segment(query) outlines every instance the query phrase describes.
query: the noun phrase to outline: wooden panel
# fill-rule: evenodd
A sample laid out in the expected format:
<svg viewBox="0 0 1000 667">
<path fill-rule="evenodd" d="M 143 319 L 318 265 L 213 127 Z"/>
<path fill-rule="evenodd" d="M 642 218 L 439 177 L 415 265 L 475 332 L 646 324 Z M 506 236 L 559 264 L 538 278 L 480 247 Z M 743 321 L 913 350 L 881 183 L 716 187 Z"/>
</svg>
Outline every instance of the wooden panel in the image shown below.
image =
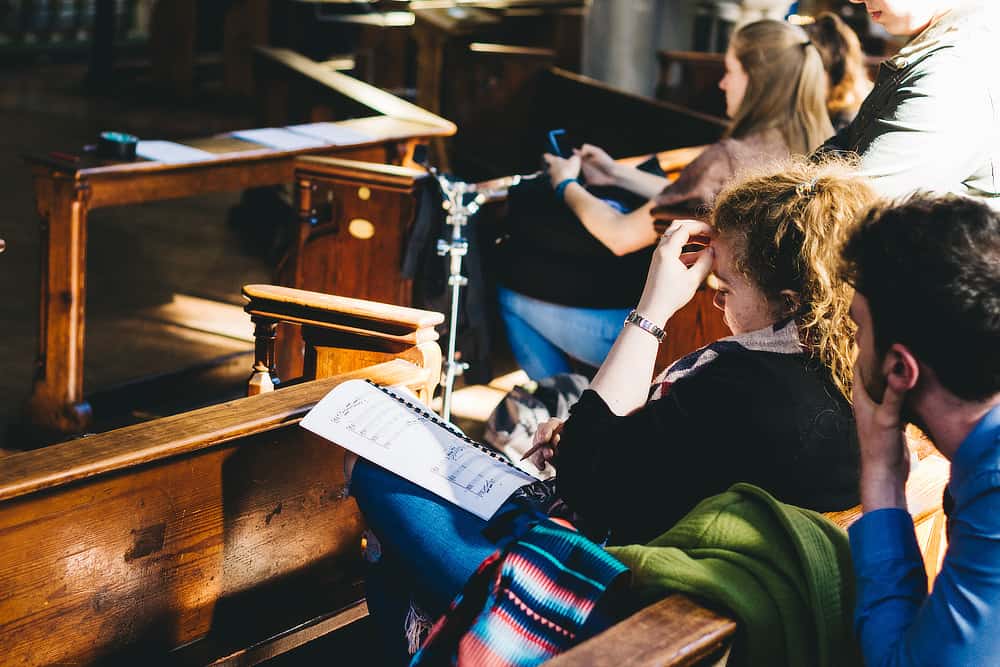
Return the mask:
<svg viewBox="0 0 1000 667">
<path fill-rule="evenodd" d="M 228 655 L 234 648 L 345 607 L 360 600 L 359 514 L 354 501 L 346 497 L 343 473 L 343 450 L 298 428 L 298 419 L 344 376 L 290 388 L 31 452 L 8 455 L 0 477 L 0 645 L 4 645 L 4 663 L 38 665 L 149 658 L 196 639 L 213 646 L 218 655 Z M 422 385 L 428 371 L 397 361 L 353 375 L 391 384 Z"/>
<path fill-rule="evenodd" d="M 420 193 L 425 174 L 414 170 L 346 161 L 308 160 L 300 163 L 295 180 L 299 219 L 296 240 L 276 274 L 275 282 L 295 288 L 404 306 L 412 304 L 412 281 L 402 277 L 401 269 L 408 239 L 418 210 Z M 279 328 L 277 350 L 278 376 L 283 379 L 299 377 L 304 373 L 302 337 L 298 328 L 283 324 Z"/>
</svg>

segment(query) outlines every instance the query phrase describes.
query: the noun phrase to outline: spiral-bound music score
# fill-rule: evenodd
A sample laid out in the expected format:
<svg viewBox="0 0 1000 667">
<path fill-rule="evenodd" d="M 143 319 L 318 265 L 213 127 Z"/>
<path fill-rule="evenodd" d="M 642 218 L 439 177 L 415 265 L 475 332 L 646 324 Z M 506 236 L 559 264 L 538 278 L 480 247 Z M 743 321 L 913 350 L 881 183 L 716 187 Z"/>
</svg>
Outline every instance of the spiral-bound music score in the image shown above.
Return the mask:
<svg viewBox="0 0 1000 667">
<path fill-rule="evenodd" d="M 451 424 L 445 422 L 419 401 L 405 397 L 369 381 L 351 380 L 337 386 L 312 409 L 301 423 L 303 427 L 485 519 L 489 519 L 514 491 L 537 480 L 515 466 L 499 451 L 469 438 Z"/>
</svg>

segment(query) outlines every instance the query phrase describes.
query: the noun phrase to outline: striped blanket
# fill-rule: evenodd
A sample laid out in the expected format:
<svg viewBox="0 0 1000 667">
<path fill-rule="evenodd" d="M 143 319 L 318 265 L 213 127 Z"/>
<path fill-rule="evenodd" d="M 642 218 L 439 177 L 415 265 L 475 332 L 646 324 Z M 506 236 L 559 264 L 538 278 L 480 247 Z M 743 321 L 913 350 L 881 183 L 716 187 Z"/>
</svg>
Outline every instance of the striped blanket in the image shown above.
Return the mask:
<svg viewBox="0 0 1000 667">
<path fill-rule="evenodd" d="M 483 562 L 444 616 L 435 624 L 422 648 L 414 656 L 410 666 L 449 665 L 485 667 L 526 667 L 538 665 L 607 627 L 613 622 L 610 589 L 628 569 L 561 519 L 541 519 L 530 524 L 504 548 Z"/>
</svg>

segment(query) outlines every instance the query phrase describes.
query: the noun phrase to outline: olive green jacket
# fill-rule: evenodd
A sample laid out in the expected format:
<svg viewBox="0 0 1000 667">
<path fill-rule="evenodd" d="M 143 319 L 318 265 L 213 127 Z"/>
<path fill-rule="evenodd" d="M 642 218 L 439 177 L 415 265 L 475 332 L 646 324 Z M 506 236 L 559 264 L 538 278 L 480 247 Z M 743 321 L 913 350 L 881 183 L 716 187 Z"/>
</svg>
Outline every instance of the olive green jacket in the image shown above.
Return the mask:
<svg viewBox="0 0 1000 667">
<path fill-rule="evenodd" d="M 1000 208 L 1000 70 L 1000 27 L 996 0 L 968 0 L 967 4 L 948 13 L 910 40 L 897 55 L 881 64 L 876 83 L 853 122 L 819 149 L 853 151 L 861 156 L 861 172 L 871 177 L 877 190 L 886 197 L 900 197 L 916 190 L 947 192 L 987 198 L 994 208 Z"/>
</svg>

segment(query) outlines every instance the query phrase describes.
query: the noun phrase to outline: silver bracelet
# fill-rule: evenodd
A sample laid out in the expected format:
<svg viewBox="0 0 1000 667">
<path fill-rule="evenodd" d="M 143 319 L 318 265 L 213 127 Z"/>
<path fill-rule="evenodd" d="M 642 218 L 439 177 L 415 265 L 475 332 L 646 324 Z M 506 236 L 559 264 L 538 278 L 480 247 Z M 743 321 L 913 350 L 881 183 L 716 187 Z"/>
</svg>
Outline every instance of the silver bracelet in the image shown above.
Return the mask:
<svg viewBox="0 0 1000 667">
<path fill-rule="evenodd" d="M 625 320 L 623 326 L 630 324 L 634 325 L 654 336 L 659 344 L 663 342 L 665 335 L 665 331 L 653 322 L 639 314 L 635 308 L 628 315 Z"/>
</svg>

